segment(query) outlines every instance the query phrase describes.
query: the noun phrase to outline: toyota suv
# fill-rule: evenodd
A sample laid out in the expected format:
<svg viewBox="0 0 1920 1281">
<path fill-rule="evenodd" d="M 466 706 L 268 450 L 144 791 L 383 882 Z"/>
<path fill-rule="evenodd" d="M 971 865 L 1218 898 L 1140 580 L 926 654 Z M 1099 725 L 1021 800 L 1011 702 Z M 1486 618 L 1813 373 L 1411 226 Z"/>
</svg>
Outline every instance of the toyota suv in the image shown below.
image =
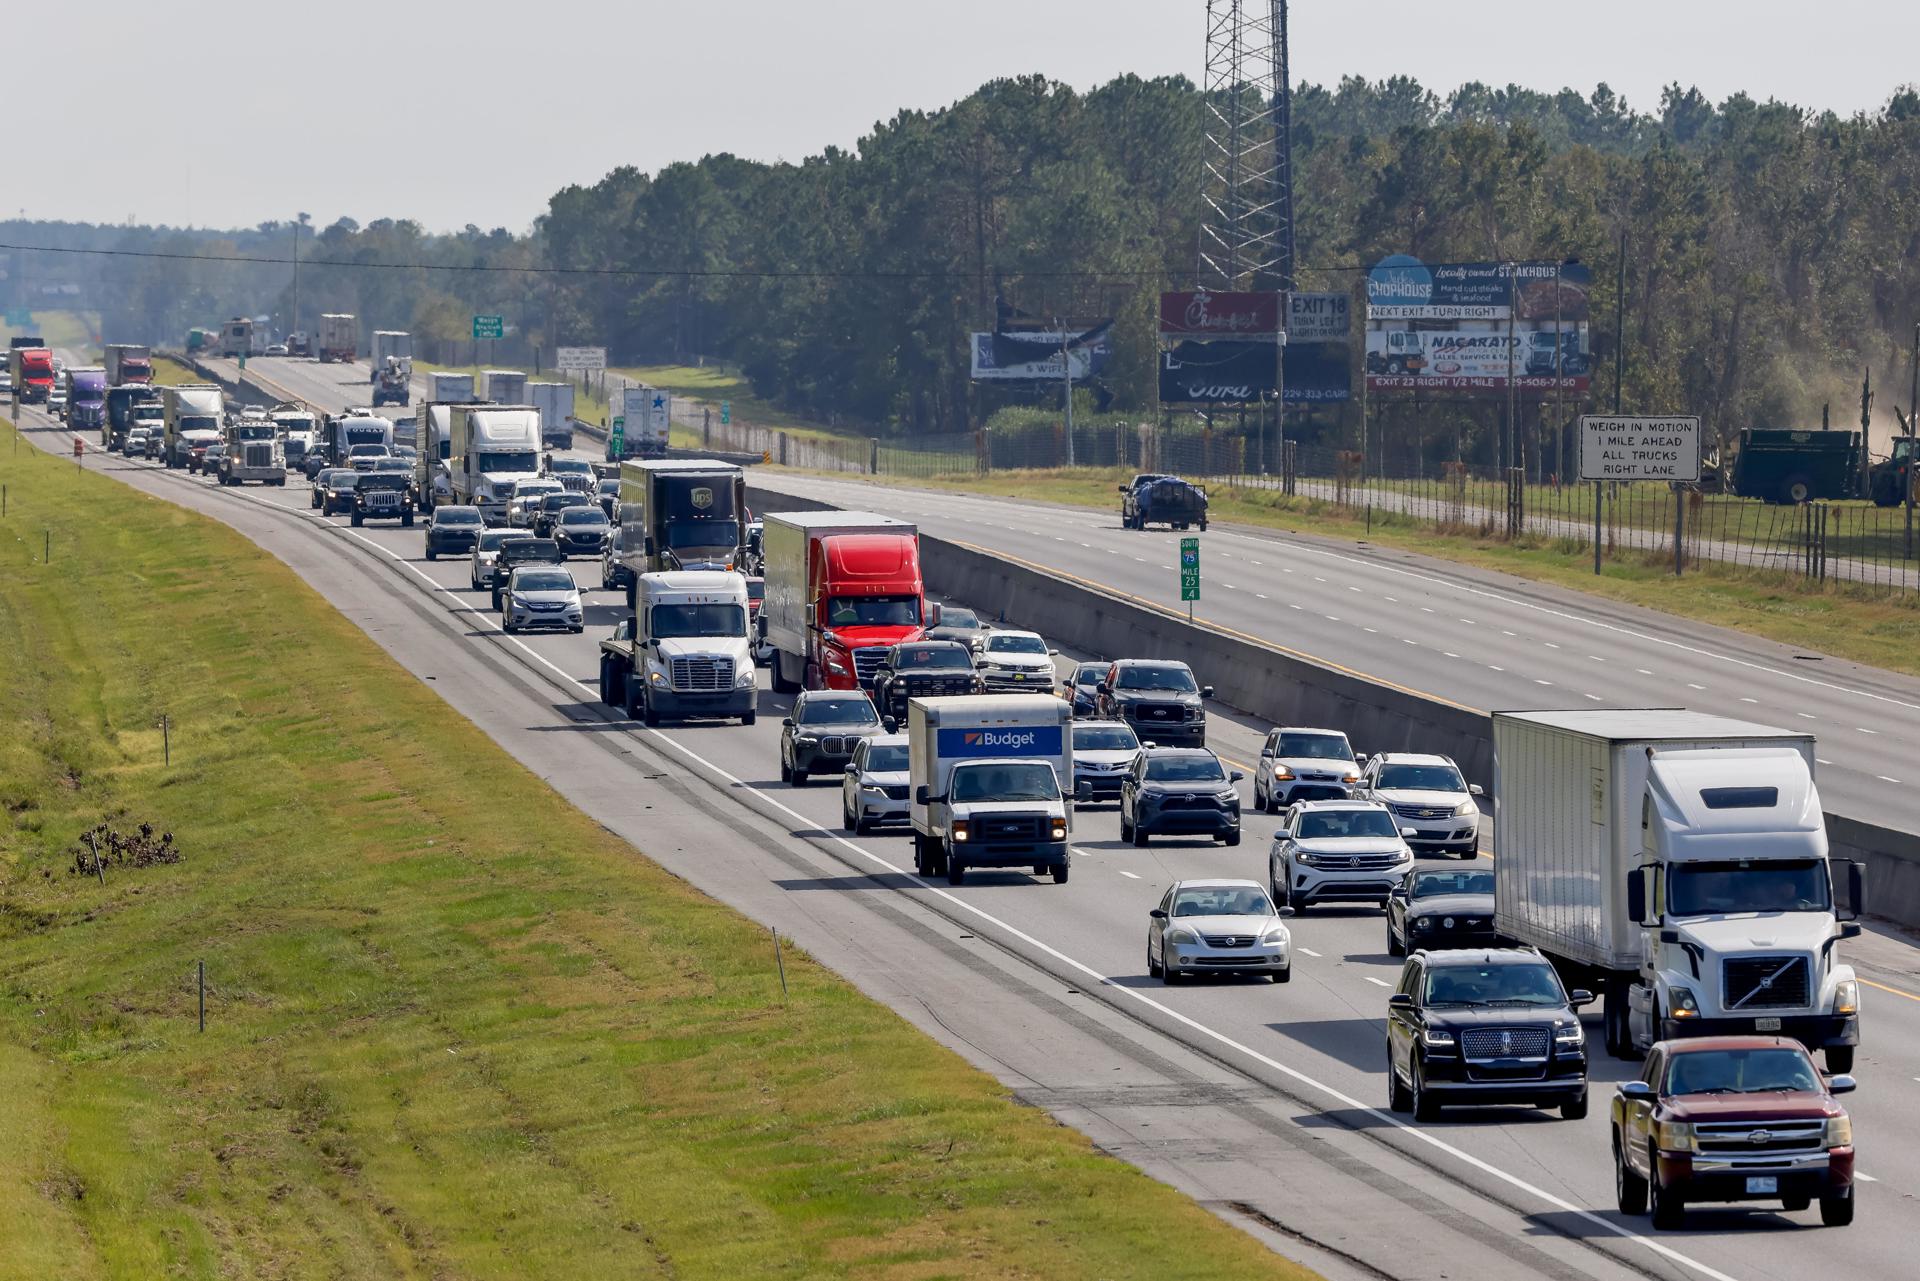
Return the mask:
<svg viewBox="0 0 1920 1281">
<path fill-rule="evenodd" d="M 1254 805 L 1263 812 L 1274 813 L 1301 800 L 1349 799 L 1352 788 L 1360 782 L 1360 770 L 1345 734 L 1337 730 L 1285 727 L 1271 730 L 1263 745 L 1254 781 Z"/>
<path fill-rule="evenodd" d="M 1844 1226 L 1853 1222 L 1854 1146 L 1850 1116 L 1835 1098 L 1856 1088 L 1852 1077 L 1842 1074 L 1824 1082 L 1807 1049 L 1794 1039 L 1769 1036 L 1729 1036 L 1657 1042 L 1650 1050 L 1639 1079 L 1621 1083 L 1609 1108 L 1618 1210 L 1629 1216 L 1651 1211 L 1656 1229 L 1680 1228 L 1687 1203 L 1777 1200 L 1789 1214 L 1805 1210 L 1817 1199 L 1823 1225 Z"/>
<path fill-rule="evenodd" d="M 1212 752 L 1204 748 L 1175 748 L 1148 746 L 1138 753 L 1130 770 L 1123 776 L 1120 792 L 1120 839 L 1144 847 L 1152 835 L 1196 835 L 1215 838 L 1232 847 L 1240 843 L 1240 797 L 1235 785 L 1243 776 L 1240 771 L 1228 772 Z"/>
<path fill-rule="evenodd" d="M 1480 786 L 1467 784 L 1454 761 L 1445 756 L 1409 753 L 1381 753 L 1371 758 L 1362 773 L 1355 796 L 1380 803 L 1391 810 L 1398 825 L 1409 830 L 1407 841 L 1417 852 L 1453 853 L 1466 858 L 1477 857 L 1480 812 L 1476 799 L 1484 794 Z"/>
<path fill-rule="evenodd" d="M 1124 659 L 1113 663 L 1096 689 L 1094 715 L 1102 719 L 1120 719 L 1133 726 L 1142 739 L 1167 744 L 1204 745 L 1206 722 L 1203 700 L 1213 695 L 1212 686 L 1199 687 L 1186 663 L 1175 661 Z"/>
<path fill-rule="evenodd" d="M 1409 958 L 1388 1001 L 1387 1044 L 1390 1110 L 1413 1113 L 1418 1120 L 1436 1120 L 1442 1106 L 1505 1103 L 1558 1108 L 1564 1120 L 1584 1119 L 1588 1109 L 1587 1054 L 1577 1010 L 1594 1000 L 1587 990 L 1566 991 L 1551 963 L 1531 948 L 1420 952 Z"/>
<path fill-rule="evenodd" d="M 1276 902 L 1302 910 L 1317 902 L 1385 902 L 1413 867 L 1414 855 L 1385 805 L 1361 801 L 1303 801 L 1288 809 L 1270 848 L 1270 882 Z"/>
</svg>

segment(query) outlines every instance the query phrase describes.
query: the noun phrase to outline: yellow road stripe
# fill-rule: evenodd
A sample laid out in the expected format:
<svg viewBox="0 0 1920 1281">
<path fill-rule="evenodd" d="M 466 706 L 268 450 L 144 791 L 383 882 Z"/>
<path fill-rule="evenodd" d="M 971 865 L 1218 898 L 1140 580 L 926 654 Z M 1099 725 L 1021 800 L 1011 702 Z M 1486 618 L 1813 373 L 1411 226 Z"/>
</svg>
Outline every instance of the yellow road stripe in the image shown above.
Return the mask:
<svg viewBox="0 0 1920 1281">
<path fill-rule="evenodd" d="M 1860 978 L 1859 981 L 1871 987 L 1911 1000 L 1920 1001 L 1920 995 L 1918 995 L 1865 978 Z"/>
</svg>

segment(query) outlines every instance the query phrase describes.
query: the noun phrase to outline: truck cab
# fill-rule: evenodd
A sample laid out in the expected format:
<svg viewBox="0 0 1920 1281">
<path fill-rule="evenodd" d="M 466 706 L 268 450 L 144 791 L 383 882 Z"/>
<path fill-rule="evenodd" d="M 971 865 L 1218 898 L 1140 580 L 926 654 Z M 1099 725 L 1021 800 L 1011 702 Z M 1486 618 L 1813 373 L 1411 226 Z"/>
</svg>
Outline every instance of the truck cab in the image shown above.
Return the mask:
<svg viewBox="0 0 1920 1281">
<path fill-rule="evenodd" d="M 918 873 L 923 876 L 945 875 L 951 884 L 961 884 L 969 867 L 1030 868 L 1035 876 L 1048 873 L 1056 884 L 1068 881 L 1071 805 L 1063 788 L 1073 785 L 1071 705 L 1048 694 L 916 698 L 909 703 L 910 811 Z"/>
<path fill-rule="evenodd" d="M 1426 367 L 1427 359 L 1423 335 L 1418 331 L 1389 329 L 1382 332 L 1381 351 L 1368 350 L 1366 357 L 1366 373 L 1393 376 L 1417 373 Z"/>
<path fill-rule="evenodd" d="M 636 586 L 637 608 L 631 622 L 600 643 L 602 699 L 655 727 L 663 718 L 738 717 L 744 725 L 754 724 L 757 705 L 756 668 L 752 654 L 749 605 L 745 578 L 737 573 L 696 571 L 640 574 Z"/>
<path fill-rule="evenodd" d="M 67 376 L 69 402 L 66 413 L 66 421 L 72 429 L 104 429 L 106 416 L 105 403 L 107 391 L 106 371 L 101 366 L 71 369 Z"/>
<path fill-rule="evenodd" d="M 156 389 L 146 384 L 131 383 L 111 387 L 107 390 L 104 403 L 105 413 L 101 428 L 102 445 L 111 449 L 121 449 L 134 420 L 133 408 L 139 404 L 158 404 L 161 396 Z"/>
<path fill-rule="evenodd" d="M 708 570 L 722 572 L 737 571 L 744 531 L 745 479 L 742 469 L 733 464 L 696 460 L 645 460 L 622 464 L 617 523 L 636 528 L 641 535 L 636 549 L 629 537 L 626 563 L 633 577 L 648 572 Z"/>
<path fill-rule="evenodd" d="M 219 482 L 224 485 L 240 485 L 250 480 L 283 488 L 286 482 L 286 460 L 279 427 L 271 417 L 242 417 L 229 422 L 223 429 L 222 438 L 227 446 L 219 464 Z"/>
</svg>

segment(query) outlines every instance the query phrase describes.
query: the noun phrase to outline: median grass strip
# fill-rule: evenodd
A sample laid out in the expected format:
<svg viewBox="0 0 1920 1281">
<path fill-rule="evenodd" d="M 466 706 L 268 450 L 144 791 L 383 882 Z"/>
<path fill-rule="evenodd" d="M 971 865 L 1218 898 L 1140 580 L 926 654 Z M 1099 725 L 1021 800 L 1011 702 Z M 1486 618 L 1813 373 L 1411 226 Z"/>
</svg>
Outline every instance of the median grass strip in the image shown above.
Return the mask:
<svg viewBox="0 0 1920 1281">
<path fill-rule="evenodd" d="M 1403 514 L 1375 511 L 1371 522 L 1325 500 L 1270 491 L 1209 485 L 1211 518 L 1433 556 L 1648 608 L 1911 675 L 1920 675 L 1920 653 L 1913 641 L 1920 621 L 1920 595 L 1897 597 L 1833 579 L 1818 587 L 1787 575 L 1703 560 L 1690 562 L 1683 578 L 1673 577 L 1670 552 L 1620 552 L 1609 557 L 1600 576 L 1592 574 L 1591 547 L 1575 540 L 1531 537 L 1511 541 L 1464 530 L 1446 531 Z M 1126 469 L 998 471 L 912 480 L 909 485 L 1098 508 L 1113 512 L 1117 537 L 1119 499 L 1114 487 L 1134 474 Z M 1170 575 L 1165 585 L 1169 603 L 1177 603 L 1178 580 Z M 820 473 L 839 480 L 860 479 L 840 473 Z"/>
<path fill-rule="evenodd" d="M 799 953 L 788 951 L 785 1003 L 765 932 L 671 876 L 565 803 L 397 665 L 289 571 L 224 526 L 26 449 L 7 468 L 11 509 L 0 531 L 0 687 L 9 729 L 0 750 L 0 1277 L 1132 1277 L 1306 1276 L 1172 1190 L 1103 1155 Z M 103 821 L 122 836 L 171 834 L 179 863 L 117 859 L 100 880 L 79 836 Z M 207 963 L 207 1030 L 196 1033 L 195 963 Z"/>
</svg>

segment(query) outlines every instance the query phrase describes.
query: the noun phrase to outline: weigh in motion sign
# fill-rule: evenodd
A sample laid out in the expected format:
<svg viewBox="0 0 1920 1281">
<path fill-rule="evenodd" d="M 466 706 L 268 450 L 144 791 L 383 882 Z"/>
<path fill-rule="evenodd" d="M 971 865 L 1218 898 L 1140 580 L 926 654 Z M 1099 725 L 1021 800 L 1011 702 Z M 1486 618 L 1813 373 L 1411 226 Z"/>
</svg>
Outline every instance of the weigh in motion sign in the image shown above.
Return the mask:
<svg viewBox="0 0 1920 1281">
<path fill-rule="evenodd" d="M 1181 585 L 1181 599 L 1186 603 L 1200 600 L 1200 576 L 1199 539 L 1190 537 L 1181 539 L 1180 565 Z"/>
<path fill-rule="evenodd" d="M 1638 481 L 1696 482 L 1701 472 L 1700 421 L 1698 417 L 1609 416 L 1585 415 L 1581 417 L 1581 480 L 1586 481 Z"/>
</svg>

